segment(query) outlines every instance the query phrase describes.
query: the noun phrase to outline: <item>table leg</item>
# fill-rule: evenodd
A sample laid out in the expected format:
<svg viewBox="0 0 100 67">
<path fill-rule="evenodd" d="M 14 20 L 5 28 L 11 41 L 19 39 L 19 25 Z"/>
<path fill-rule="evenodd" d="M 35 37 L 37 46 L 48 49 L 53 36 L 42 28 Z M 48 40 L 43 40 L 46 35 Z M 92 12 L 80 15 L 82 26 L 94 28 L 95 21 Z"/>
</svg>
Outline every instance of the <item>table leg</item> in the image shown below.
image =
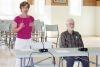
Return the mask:
<svg viewBox="0 0 100 67">
<path fill-rule="evenodd" d="M 20 58 L 20 67 L 22 67 L 22 58 Z"/>
<path fill-rule="evenodd" d="M 26 58 L 23 58 L 24 63 L 24 67 L 25 67 Z"/>
<path fill-rule="evenodd" d="M 100 67 L 98 65 L 98 55 L 96 55 L 96 67 Z"/>
</svg>

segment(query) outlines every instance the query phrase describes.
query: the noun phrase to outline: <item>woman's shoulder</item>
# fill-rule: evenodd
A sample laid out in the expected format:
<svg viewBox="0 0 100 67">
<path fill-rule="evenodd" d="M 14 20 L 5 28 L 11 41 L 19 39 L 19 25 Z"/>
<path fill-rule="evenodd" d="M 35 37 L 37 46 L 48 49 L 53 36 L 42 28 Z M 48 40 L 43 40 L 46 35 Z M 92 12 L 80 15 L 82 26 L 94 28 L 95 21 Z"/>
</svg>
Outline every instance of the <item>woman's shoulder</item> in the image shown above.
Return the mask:
<svg viewBox="0 0 100 67">
<path fill-rule="evenodd" d="M 28 15 L 28 17 L 32 18 L 33 19 L 35 18 L 31 15 Z"/>
<path fill-rule="evenodd" d="M 18 16 L 20 15 L 16 16 L 15 15 L 15 19 L 20 17 Z"/>
<path fill-rule="evenodd" d="M 19 15 L 15 17 L 14 20 L 15 22 L 19 22 L 21 20 L 19 16 Z"/>
<path fill-rule="evenodd" d="M 32 22 L 34 21 L 34 17 L 30 15 L 29 14 L 29 18 L 33 21 Z"/>
<path fill-rule="evenodd" d="M 17 16 L 16 15 L 14 19 L 17 20 L 21 19 L 21 17 L 22 16 L 18 15 Z"/>
</svg>

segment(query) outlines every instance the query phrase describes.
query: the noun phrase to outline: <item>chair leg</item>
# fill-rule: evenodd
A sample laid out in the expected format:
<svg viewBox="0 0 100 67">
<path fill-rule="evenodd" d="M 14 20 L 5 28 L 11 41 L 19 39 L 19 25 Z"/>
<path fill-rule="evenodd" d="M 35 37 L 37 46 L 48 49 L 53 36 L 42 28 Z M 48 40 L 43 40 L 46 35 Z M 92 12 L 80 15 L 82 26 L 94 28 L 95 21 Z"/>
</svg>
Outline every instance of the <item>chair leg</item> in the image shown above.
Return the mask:
<svg viewBox="0 0 100 67">
<path fill-rule="evenodd" d="M 61 66 L 61 63 L 62 59 L 60 57 L 59 62 L 59 67 Z"/>
<path fill-rule="evenodd" d="M 32 57 L 31 59 L 31 65 L 33 65 L 34 64 L 33 59 Z"/>
<path fill-rule="evenodd" d="M 20 67 L 22 67 L 22 62 L 23 58 L 20 58 Z"/>
<path fill-rule="evenodd" d="M 78 67 L 79 67 L 80 63 L 79 61 L 78 63 Z"/>
<path fill-rule="evenodd" d="M 59 59 L 59 67 L 61 66 L 61 67 L 63 67 L 63 60 L 62 57 Z M 61 65 L 62 65 L 62 66 Z"/>
<path fill-rule="evenodd" d="M 45 42 L 47 42 L 47 37 L 45 37 Z"/>
<path fill-rule="evenodd" d="M 57 38 L 56 49 L 58 46 L 58 36 Z"/>
<path fill-rule="evenodd" d="M 11 34 L 10 32 L 9 38 L 9 42 L 8 45 L 9 43 L 9 48 L 12 48 L 11 43 Z"/>
<path fill-rule="evenodd" d="M 25 67 L 26 59 L 27 58 L 22 58 L 22 67 Z"/>
<path fill-rule="evenodd" d="M 63 67 L 63 59 L 61 59 L 62 65 L 62 67 Z"/>
<path fill-rule="evenodd" d="M 53 63 L 56 64 L 55 59 L 55 57 L 53 57 Z"/>
</svg>

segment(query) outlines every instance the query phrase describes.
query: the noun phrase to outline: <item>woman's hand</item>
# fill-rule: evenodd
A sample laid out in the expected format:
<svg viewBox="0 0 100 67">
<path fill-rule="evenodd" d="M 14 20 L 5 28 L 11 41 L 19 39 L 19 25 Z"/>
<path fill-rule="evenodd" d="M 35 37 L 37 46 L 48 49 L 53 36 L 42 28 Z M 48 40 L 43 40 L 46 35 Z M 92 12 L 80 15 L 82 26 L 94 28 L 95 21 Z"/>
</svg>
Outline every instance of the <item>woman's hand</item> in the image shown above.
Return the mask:
<svg viewBox="0 0 100 67">
<path fill-rule="evenodd" d="M 24 23 L 20 23 L 19 28 L 19 29 L 23 29 L 21 28 L 25 27 Z"/>
<path fill-rule="evenodd" d="M 17 24 L 18 23 L 14 22 L 12 24 L 12 32 L 16 33 L 16 32 L 20 31 L 23 27 L 25 27 L 24 23 L 20 23 L 19 27 L 17 29 Z"/>
<path fill-rule="evenodd" d="M 34 25 L 34 23 L 32 22 L 28 25 L 31 27 L 35 26 Z"/>
</svg>

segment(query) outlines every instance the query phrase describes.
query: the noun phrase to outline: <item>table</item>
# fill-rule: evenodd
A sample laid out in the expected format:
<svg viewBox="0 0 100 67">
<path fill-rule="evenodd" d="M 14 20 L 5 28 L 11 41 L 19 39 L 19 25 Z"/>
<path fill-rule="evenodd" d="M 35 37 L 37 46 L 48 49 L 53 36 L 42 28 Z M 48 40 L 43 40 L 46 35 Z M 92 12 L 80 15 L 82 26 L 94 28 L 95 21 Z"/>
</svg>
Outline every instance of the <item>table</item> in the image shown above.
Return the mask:
<svg viewBox="0 0 100 67">
<path fill-rule="evenodd" d="M 49 50 L 49 52 L 41 53 L 40 52 L 39 53 L 37 49 L 32 50 L 31 48 L 30 50 L 14 50 L 17 58 L 22 58 L 22 57 L 25 58 L 25 57 L 29 57 L 30 55 L 33 52 L 33 54 L 31 55 L 31 57 L 52 57 L 52 55 L 51 54 L 53 54 L 54 57 L 64 57 L 64 56 L 88 56 L 89 53 L 89 56 L 96 56 L 96 67 L 100 67 L 98 66 L 98 56 L 100 55 L 100 48 L 88 48 L 88 52 L 82 52 L 82 51 L 78 51 L 78 48 L 54 48 L 54 49 L 48 49 Z M 35 52 L 38 52 L 38 53 L 35 53 Z M 51 52 L 49 53 L 49 52 Z M 50 53 L 52 53 L 50 54 Z"/>
</svg>

